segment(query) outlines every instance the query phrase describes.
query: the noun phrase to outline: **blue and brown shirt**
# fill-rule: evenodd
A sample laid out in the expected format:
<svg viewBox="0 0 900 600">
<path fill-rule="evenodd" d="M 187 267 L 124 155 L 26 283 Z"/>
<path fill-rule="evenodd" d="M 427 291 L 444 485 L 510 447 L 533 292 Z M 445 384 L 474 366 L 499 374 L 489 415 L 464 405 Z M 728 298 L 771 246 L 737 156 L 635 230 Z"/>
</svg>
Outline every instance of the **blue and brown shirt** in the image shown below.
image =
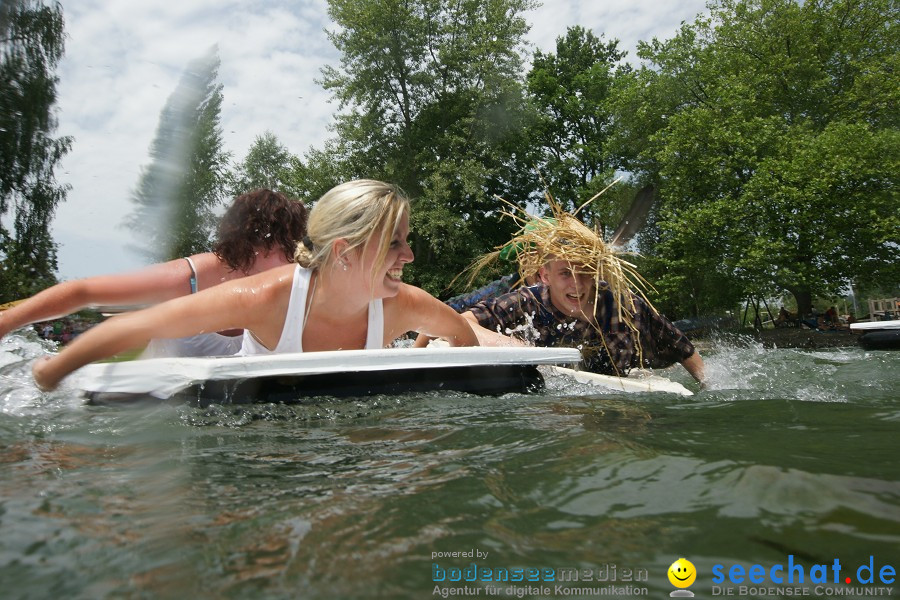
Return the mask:
<svg viewBox="0 0 900 600">
<path fill-rule="evenodd" d="M 548 288 L 542 284 L 520 288 L 495 298 L 477 303 L 469 309 L 483 327 L 522 339 L 537 346 L 552 347 L 575 347 L 582 351 L 584 368 L 597 374 L 624 375 L 633 367 L 663 368 L 684 360 L 694 354 L 695 350 L 689 339 L 667 319 L 652 309 L 637 296 L 632 296 L 634 307 L 628 307 L 633 327 L 624 322 L 615 306 L 613 295 L 608 289 L 600 292 L 595 310 L 595 319 L 598 326 L 566 315 L 552 305 Z M 635 342 L 637 332 L 640 344 L 640 352 Z"/>
<path fill-rule="evenodd" d="M 483 287 L 470 292 L 453 297 L 443 302 L 459 313 L 464 312 L 479 302 L 493 299 L 501 295 L 511 291 L 520 278 L 517 272 L 502 277 L 489 283 Z"/>
</svg>

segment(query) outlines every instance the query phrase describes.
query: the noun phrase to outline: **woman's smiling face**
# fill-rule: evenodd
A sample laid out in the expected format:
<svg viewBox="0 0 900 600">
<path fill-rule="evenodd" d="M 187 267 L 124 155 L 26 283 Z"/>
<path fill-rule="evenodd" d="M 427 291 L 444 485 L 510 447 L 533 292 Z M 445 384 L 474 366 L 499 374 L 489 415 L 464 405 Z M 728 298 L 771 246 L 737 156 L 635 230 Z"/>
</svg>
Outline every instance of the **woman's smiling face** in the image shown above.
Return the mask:
<svg viewBox="0 0 900 600">
<path fill-rule="evenodd" d="M 365 249 L 362 258 L 362 270 L 367 280 L 367 286 L 374 282 L 370 295 L 373 298 L 382 298 L 395 296 L 399 291 L 399 286 L 402 282 L 403 266 L 415 259 L 407 240 L 409 233 L 409 221 L 408 214 L 404 213 L 397 227 L 394 231 L 383 264 L 379 266 L 375 264 L 384 232 Z"/>
</svg>

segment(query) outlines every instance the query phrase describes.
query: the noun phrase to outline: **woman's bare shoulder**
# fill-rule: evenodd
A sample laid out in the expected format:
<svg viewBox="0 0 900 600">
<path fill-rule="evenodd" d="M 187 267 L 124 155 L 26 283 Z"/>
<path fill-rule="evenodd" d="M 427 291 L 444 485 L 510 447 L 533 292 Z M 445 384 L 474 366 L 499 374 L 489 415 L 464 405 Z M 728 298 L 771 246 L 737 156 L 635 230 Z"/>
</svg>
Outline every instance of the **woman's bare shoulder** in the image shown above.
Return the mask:
<svg viewBox="0 0 900 600">
<path fill-rule="evenodd" d="M 240 292 L 244 290 L 250 291 L 255 294 L 280 293 L 286 288 L 290 288 L 293 284 L 293 278 L 296 265 L 290 264 L 278 267 L 252 275 L 244 277 L 234 281 L 230 285 L 231 288 Z"/>
<path fill-rule="evenodd" d="M 413 307 L 432 304 L 432 302 L 439 302 L 437 299 L 421 288 L 405 283 L 400 285 L 397 295 L 387 298 L 383 300 L 385 307 L 391 306 L 401 310 Z"/>
<path fill-rule="evenodd" d="M 444 309 L 452 310 L 426 291 L 418 287 L 407 284 L 402 284 L 396 296 L 385 298 L 383 302 L 385 314 L 393 317 L 411 327 L 420 324 L 438 314 Z"/>
</svg>

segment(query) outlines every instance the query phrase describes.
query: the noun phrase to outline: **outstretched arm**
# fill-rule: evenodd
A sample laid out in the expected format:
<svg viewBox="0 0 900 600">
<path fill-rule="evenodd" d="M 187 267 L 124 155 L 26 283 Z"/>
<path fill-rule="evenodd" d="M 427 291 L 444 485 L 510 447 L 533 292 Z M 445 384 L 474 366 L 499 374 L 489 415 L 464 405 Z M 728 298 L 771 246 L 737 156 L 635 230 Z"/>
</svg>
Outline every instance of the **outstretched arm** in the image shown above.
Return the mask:
<svg viewBox="0 0 900 600">
<path fill-rule="evenodd" d="M 63 282 L 44 290 L 12 308 L 0 313 L 0 337 L 28 324 L 52 319 L 67 315 L 90 306 L 114 305 L 153 304 L 190 293 L 190 269 L 186 260 L 178 259 L 169 262 L 155 265 L 130 273 L 115 275 L 107 275 Z M 219 260 L 211 264 L 204 255 L 196 258 L 198 271 L 217 267 Z"/>
<path fill-rule="evenodd" d="M 695 380 L 702 384 L 704 383 L 704 364 L 699 352 L 695 351 L 691 356 L 681 361 L 682 366 L 690 373 Z"/>
<path fill-rule="evenodd" d="M 497 347 L 514 346 L 518 347 L 527 346 L 525 342 L 515 337 L 504 335 L 481 326 L 475 316 L 472 312 L 467 311 L 461 314 L 470 324 L 481 346 L 492 346 Z"/>
<path fill-rule="evenodd" d="M 461 314 L 469 323 L 477 339 L 480 346 L 499 347 L 524 347 L 528 345 L 525 342 L 515 337 L 504 335 L 481 326 L 478 321 L 471 312 L 466 311 Z M 433 338 L 424 334 L 419 334 L 412 347 L 421 348 L 427 347 L 429 343 Z"/>
<path fill-rule="evenodd" d="M 467 321 L 451 308 L 421 289 L 410 285 L 403 285 L 397 296 L 385 299 L 384 303 L 385 315 L 385 344 L 409 331 L 414 331 L 432 338 L 439 337 L 447 340 L 451 346 L 479 346 L 478 341 Z"/>
<path fill-rule="evenodd" d="M 424 334 L 419 334 L 416 338 L 413 344 L 413 347 L 418 348 L 422 348 L 427 347 L 429 343 L 433 338 Z"/>
<path fill-rule="evenodd" d="M 259 275 L 214 287 L 196 294 L 174 299 L 147 309 L 114 317 L 94 327 L 78 337 L 57 355 L 38 360 L 33 367 L 34 380 L 40 388 L 46 390 L 54 389 L 63 378 L 75 370 L 91 362 L 108 357 L 129 349 L 143 346 L 153 338 L 176 338 L 234 328 L 248 328 L 264 340 L 277 339 L 283 325 L 286 303 L 281 301 L 285 281 L 290 285 L 290 271 L 276 269 Z"/>
</svg>

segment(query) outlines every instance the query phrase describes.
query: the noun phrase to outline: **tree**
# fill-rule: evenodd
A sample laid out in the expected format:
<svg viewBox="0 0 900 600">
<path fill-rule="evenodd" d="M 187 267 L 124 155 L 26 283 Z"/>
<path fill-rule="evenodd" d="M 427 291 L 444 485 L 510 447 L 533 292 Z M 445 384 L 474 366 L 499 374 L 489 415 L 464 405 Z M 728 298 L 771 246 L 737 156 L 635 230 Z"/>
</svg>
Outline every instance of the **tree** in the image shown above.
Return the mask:
<svg viewBox="0 0 900 600">
<path fill-rule="evenodd" d="M 0 4 L 0 103 L 0 302 L 30 295 L 56 282 L 56 248 L 49 230 L 57 206 L 65 199 L 68 187 L 57 183 L 54 171 L 59 162 L 72 146 L 72 137 L 52 138 L 57 125 L 54 109 L 58 79 L 55 70 L 64 53 L 64 18 L 59 3 L 49 7 L 39 2 L 18 0 Z M 10 212 L 13 226 L 9 230 L 3 220 Z"/>
<path fill-rule="evenodd" d="M 556 54 L 536 51 L 526 80 L 528 91 L 539 115 L 529 133 L 529 142 L 535 146 L 539 156 L 537 166 L 554 196 L 564 209 L 573 210 L 608 186 L 623 165 L 622 159 L 612 154 L 609 139 L 613 122 L 608 100 L 616 79 L 632 71 L 630 65 L 616 66 L 626 54 L 618 49 L 618 40 L 604 41 L 589 30 L 577 26 L 568 28 L 565 37 L 556 38 Z M 595 223 L 606 229 L 615 227 L 635 192 L 634 186 L 622 185 L 608 190 L 600 201 L 586 207 L 580 214 L 587 223 Z"/>
<path fill-rule="evenodd" d="M 156 261 L 167 260 L 209 250 L 216 220 L 214 209 L 223 202 L 227 194 L 226 168 L 231 155 L 224 152 L 220 119 L 222 85 L 216 83 L 219 63 L 217 49 L 213 48 L 207 55 L 190 63 L 162 111 L 156 134 L 151 146 L 152 163 L 144 168 L 132 200 L 136 205 L 134 212 L 126 218 L 125 224 L 136 233 L 141 241 L 139 250 Z"/>
<path fill-rule="evenodd" d="M 411 220 L 413 246 L 417 259 L 410 270 L 412 281 L 435 293 L 443 292 L 446 284 L 478 254 L 508 240 L 512 223 L 498 223 L 502 204 L 493 197 L 494 193 L 525 204 L 524 191 L 538 187 L 523 185 L 523 174 L 516 157 L 524 146 L 523 132 L 528 113 L 521 83 L 522 60 L 519 51 L 528 28 L 521 13 L 532 6 L 531 0 L 376 0 L 329 0 L 329 13 L 339 28 L 328 35 L 342 55 L 340 68 L 325 68 L 322 83 L 340 103 L 341 109 L 333 128 L 339 138 L 306 163 L 307 168 L 317 165 L 332 175 L 377 177 L 400 185 L 415 200 Z"/>
<path fill-rule="evenodd" d="M 239 164 L 230 176 L 229 188 L 233 197 L 255 189 L 264 188 L 281 192 L 293 197 L 298 197 L 292 172 L 297 168 L 297 158 L 290 153 L 279 141 L 276 135 L 269 130 L 263 134 L 256 137 L 243 162 Z"/>
<path fill-rule="evenodd" d="M 664 205 L 659 216 L 659 242 L 652 250 L 664 266 L 670 279 L 693 277 L 712 268 L 716 276 L 708 278 L 715 285 L 726 279 L 745 293 L 762 294 L 776 288 L 792 292 L 802 313 L 809 312 L 813 295 L 835 295 L 851 281 L 896 280 L 898 272 L 900 217 L 896 207 L 900 134 L 898 130 L 898 24 L 891 0 L 826 0 L 802 3 L 792 0 L 720 0 L 710 6 L 711 14 L 683 27 L 675 39 L 643 45 L 638 53 L 651 63 L 617 91 L 618 143 L 634 142 L 633 164 L 659 178 Z"/>
</svg>

